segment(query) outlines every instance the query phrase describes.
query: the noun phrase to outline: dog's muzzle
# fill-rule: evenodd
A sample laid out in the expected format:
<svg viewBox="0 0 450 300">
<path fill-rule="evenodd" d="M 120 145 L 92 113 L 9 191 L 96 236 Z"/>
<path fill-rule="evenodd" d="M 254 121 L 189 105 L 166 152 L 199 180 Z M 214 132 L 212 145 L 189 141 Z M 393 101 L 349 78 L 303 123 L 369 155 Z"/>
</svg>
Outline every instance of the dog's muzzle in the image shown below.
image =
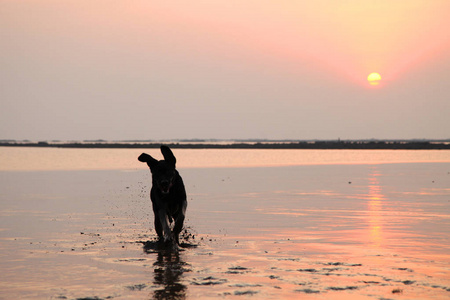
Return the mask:
<svg viewBox="0 0 450 300">
<path fill-rule="evenodd" d="M 158 184 L 160 189 L 163 194 L 168 194 L 170 191 L 171 186 L 172 188 L 172 182 L 168 180 L 163 180 Z"/>
</svg>

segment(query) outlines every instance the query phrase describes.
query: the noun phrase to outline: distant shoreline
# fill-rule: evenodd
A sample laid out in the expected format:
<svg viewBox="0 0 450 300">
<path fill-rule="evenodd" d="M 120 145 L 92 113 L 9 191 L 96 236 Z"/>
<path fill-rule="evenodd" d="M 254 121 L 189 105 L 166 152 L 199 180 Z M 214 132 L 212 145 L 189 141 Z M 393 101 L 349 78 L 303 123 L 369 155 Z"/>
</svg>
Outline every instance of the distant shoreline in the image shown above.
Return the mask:
<svg viewBox="0 0 450 300">
<path fill-rule="evenodd" d="M 204 143 L 188 142 L 151 142 L 147 143 L 131 142 L 44 142 L 0 142 L 0 147 L 31 147 L 54 148 L 87 148 L 98 149 L 102 148 L 109 149 L 148 148 L 159 148 L 162 143 L 172 148 L 179 149 L 309 149 L 313 150 L 315 149 L 358 150 L 450 150 L 450 142 L 412 141 L 316 141 L 284 142 L 240 142 L 220 143 L 208 142 Z"/>
</svg>

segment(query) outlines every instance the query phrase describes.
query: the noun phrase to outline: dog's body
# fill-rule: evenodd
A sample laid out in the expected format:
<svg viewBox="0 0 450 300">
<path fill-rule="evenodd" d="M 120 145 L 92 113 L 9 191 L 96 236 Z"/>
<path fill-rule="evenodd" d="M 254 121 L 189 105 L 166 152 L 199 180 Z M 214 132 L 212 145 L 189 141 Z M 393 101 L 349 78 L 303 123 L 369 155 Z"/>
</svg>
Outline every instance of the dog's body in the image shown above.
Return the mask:
<svg viewBox="0 0 450 300">
<path fill-rule="evenodd" d="M 138 158 L 139 161 L 147 163 L 150 169 L 152 176 L 152 186 L 150 194 L 154 213 L 154 219 L 155 229 L 160 240 L 166 242 L 170 242 L 174 241 L 179 245 L 179 235 L 182 229 L 187 205 L 187 199 L 184 184 L 181 177 L 175 167 L 176 159 L 169 147 L 165 146 L 161 146 L 161 151 L 165 160 L 158 161 L 146 153 L 142 153 Z M 175 221 L 173 233 L 170 228 L 170 224 Z"/>
</svg>

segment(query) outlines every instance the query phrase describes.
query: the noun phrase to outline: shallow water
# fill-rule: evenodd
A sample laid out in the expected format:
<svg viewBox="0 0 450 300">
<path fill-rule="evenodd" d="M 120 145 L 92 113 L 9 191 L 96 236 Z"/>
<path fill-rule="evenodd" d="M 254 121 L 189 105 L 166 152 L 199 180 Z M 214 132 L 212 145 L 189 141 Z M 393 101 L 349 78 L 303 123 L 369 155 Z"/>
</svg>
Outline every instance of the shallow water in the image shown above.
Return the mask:
<svg viewBox="0 0 450 300">
<path fill-rule="evenodd" d="M 1 207 L 0 214 L 0 299 L 67 299 L 97 298 L 104 299 L 187 299 L 210 298 L 241 299 L 447 299 L 450 295 L 450 163 L 413 163 L 371 164 L 324 164 L 282 167 L 236 168 L 181 168 L 180 172 L 186 184 L 189 202 L 184 243 L 191 246 L 176 252 L 142 245 L 154 240 L 153 219 L 149 197 L 150 175 L 144 167 L 137 170 L 0 172 Z"/>
<path fill-rule="evenodd" d="M 416 163 L 427 162 L 432 163 L 443 162 L 450 163 L 450 151 L 446 150 L 300 150 L 294 149 L 290 150 L 232 149 L 173 149 L 177 159 L 177 166 L 181 169 L 187 168 L 264 167 L 308 165 L 361 164 L 400 163 Z M 158 149 L 89 149 L 14 147 L 0 147 L 0 171 L 40 171 L 63 170 L 142 170 L 142 165 L 136 158 L 143 152 L 147 152 L 157 159 L 163 159 Z"/>
</svg>

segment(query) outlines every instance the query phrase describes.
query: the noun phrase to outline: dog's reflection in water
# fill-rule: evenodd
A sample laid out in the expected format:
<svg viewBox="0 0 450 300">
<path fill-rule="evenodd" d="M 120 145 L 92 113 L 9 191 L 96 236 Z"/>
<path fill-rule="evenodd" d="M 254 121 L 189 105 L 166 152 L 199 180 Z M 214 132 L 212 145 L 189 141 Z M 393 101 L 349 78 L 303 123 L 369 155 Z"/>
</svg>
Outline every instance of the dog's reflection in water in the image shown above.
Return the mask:
<svg viewBox="0 0 450 300">
<path fill-rule="evenodd" d="M 182 282 L 183 273 L 190 272 L 189 266 L 182 258 L 182 250 L 160 242 L 149 242 L 144 243 L 144 251 L 147 253 L 157 253 L 157 258 L 153 265 L 154 269 L 154 280 L 153 284 L 158 287 L 153 292 L 152 299 L 186 299 L 187 286 Z"/>
</svg>

